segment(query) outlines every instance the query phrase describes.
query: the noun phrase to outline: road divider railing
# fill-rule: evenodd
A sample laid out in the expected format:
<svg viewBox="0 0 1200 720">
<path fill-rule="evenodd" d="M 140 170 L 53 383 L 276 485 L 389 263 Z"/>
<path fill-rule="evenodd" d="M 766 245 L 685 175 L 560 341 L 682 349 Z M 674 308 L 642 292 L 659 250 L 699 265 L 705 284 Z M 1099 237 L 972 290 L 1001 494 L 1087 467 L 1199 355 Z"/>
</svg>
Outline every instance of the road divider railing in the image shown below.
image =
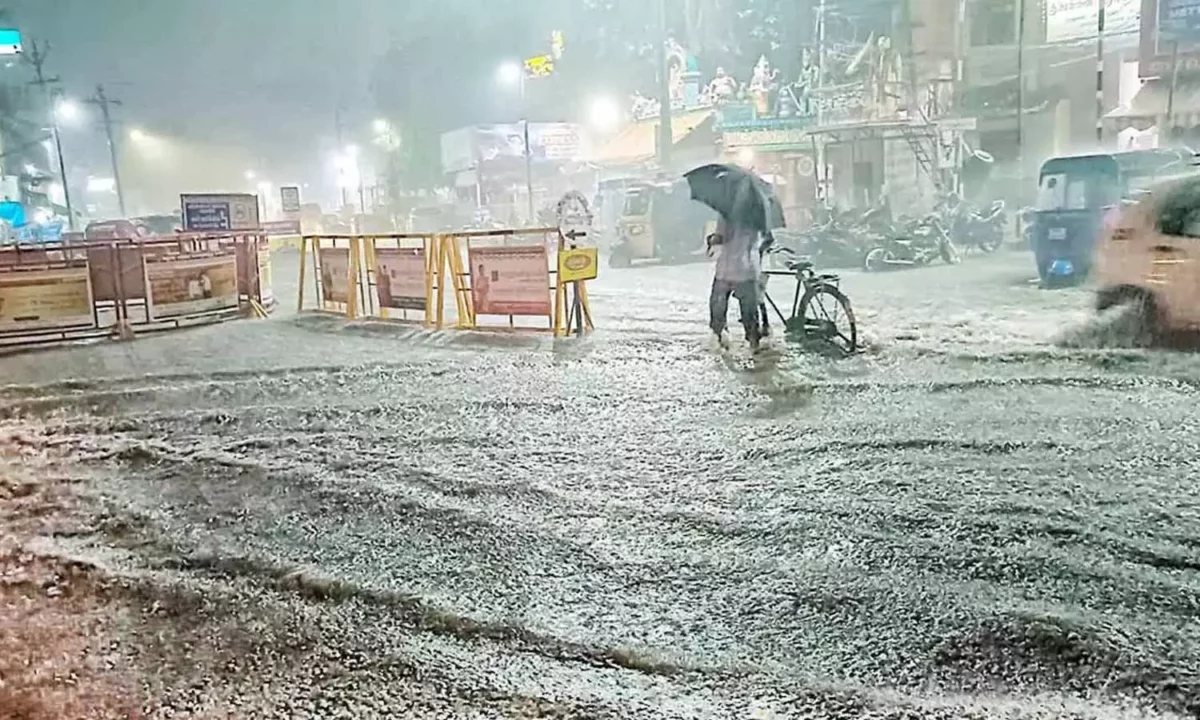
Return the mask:
<svg viewBox="0 0 1200 720">
<path fill-rule="evenodd" d="M 596 249 L 577 242 L 582 236 L 564 237 L 557 228 L 529 228 L 430 234 L 312 235 L 301 238 L 302 258 L 311 253 L 316 308 L 306 308 L 307 260 L 300 264 L 298 311 L 313 309 L 354 319 L 369 318 L 420 325 L 428 329 L 495 330 L 510 332 L 548 332 L 557 337 L 590 332 L 594 328 L 586 284 L 597 276 L 598 260 Z"/>
<path fill-rule="evenodd" d="M 259 233 L 183 234 L 133 239 L 9 246 L 0 248 L 0 349 L 10 350 L 37 345 L 110 337 L 127 338 L 143 332 L 155 332 L 245 316 L 264 317 L 275 304 L 270 281 L 270 255 L 266 237 Z"/>
</svg>

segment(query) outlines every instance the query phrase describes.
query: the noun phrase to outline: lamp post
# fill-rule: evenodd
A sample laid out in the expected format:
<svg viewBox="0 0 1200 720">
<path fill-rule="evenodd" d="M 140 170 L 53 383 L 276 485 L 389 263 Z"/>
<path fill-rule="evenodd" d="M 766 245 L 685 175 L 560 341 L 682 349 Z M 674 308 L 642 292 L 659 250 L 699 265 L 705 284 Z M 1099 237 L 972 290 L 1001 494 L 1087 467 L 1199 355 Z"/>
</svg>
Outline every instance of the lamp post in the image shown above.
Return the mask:
<svg viewBox="0 0 1200 720">
<path fill-rule="evenodd" d="M 73 232 L 76 228 L 75 216 L 72 204 L 60 132 L 60 119 L 70 121 L 79 117 L 79 107 L 67 98 L 58 97 L 52 109 L 52 122 L 51 127 L 60 178 L 63 189 L 64 203 L 68 217 L 68 229 Z"/>
<path fill-rule="evenodd" d="M 516 62 L 510 62 L 501 66 L 499 70 L 500 81 L 509 86 L 515 84 L 518 88 L 521 110 L 527 203 L 528 222 L 532 224 L 535 220 L 534 203 L 532 181 L 532 160 L 530 142 L 529 111 L 527 97 L 527 74 L 521 64 Z"/>
</svg>

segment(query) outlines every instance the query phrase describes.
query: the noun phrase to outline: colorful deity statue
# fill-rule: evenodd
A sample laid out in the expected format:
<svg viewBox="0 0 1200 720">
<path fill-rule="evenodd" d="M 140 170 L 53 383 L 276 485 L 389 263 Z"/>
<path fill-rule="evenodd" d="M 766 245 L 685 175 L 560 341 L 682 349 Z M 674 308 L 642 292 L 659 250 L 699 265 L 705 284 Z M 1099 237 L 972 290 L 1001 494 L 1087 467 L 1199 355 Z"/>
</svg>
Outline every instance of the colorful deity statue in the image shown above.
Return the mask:
<svg viewBox="0 0 1200 720">
<path fill-rule="evenodd" d="M 738 90 L 738 81 L 728 74 L 723 67 L 718 67 L 714 76 L 706 88 L 705 95 L 711 103 L 718 104 L 726 102 L 735 98 Z"/>
<path fill-rule="evenodd" d="M 677 103 L 682 104 L 685 98 L 685 75 L 688 71 L 688 55 L 684 48 L 673 38 L 668 38 L 666 45 L 668 76 L 668 85 L 670 97 L 673 104 Z"/>
<path fill-rule="evenodd" d="M 755 106 L 756 113 L 761 116 L 767 116 L 770 111 L 770 94 L 777 86 L 778 70 L 772 68 L 764 54 L 756 64 L 748 88 L 749 94 Z"/>
<path fill-rule="evenodd" d="M 661 111 L 660 103 L 656 100 L 648 97 L 640 93 L 636 93 L 632 96 L 631 109 L 631 113 L 635 120 L 640 120 L 658 116 Z"/>
<path fill-rule="evenodd" d="M 797 111 L 798 115 L 808 116 L 814 114 L 815 110 L 812 101 L 812 95 L 817 88 L 820 78 L 819 67 L 815 64 L 811 49 L 805 48 L 802 53 L 800 72 L 794 87 L 798 106 Z"/>
</svg>

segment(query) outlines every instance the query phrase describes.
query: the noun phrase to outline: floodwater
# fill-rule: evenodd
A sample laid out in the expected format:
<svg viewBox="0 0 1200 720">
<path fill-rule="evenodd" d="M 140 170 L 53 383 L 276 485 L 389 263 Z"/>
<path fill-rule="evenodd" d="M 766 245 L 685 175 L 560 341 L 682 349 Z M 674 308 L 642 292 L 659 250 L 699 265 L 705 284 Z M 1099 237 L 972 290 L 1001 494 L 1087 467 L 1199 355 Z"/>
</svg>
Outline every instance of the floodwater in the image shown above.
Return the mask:
<svg viewBox="0 0 1200 720">
<path fill-rule="evenodd" d="M 341 323 L 291 314 L 116 344 L 3 358 L 5 428 L 68 458 L 93 519 L 89 530 L 52 540 L 55 547 L 131 579 L 147 599 L 174 608 L 166 625 L 130 625 L 129 640 L 161 714 L 214 708 L 245 717 L 744 718 L 1193 717 L 1200 712 L 1200 462 L 1199 357 L 1113 346 L 1092 330 L 1087 290 L 1040 291 L 1025 253 L 915 271 L 844 278 L 868 347 L 859 357 L 836 361 L 780 345 L 760 356 L 715 350 L 705 329 L 707 265 L 607 270 L 591 292 L 599 332 L 591 339 L 497 338 Z M 293 304 L 295 260 L 282 255 L 275 266 L 282 303 Z"/>
</svg>

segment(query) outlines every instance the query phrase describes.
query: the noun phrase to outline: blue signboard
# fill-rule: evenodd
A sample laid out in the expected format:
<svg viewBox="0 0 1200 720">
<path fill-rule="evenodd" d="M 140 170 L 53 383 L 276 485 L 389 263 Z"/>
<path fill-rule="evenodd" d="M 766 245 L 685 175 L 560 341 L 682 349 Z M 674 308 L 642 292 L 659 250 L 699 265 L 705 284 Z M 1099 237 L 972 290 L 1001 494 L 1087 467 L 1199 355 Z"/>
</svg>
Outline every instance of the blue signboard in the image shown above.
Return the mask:
<svg viewBox="0 0 1200 720">
<path fill-rule="evenodd" d="M 1200 38 L 1200 0 L 1159 0 L 1158 13 L 1158 33 L 1161 45 L 1162 40 L 1180 41 L 1182 43 L 1194 42 Z"/>
<path fill-rule="evenodd" d="M 815 124 L 815 115 L 795 112 L 789 115 L 763 115 L 758 113 L 753 103 L 732 101 L 718 106 L 716 126 L 719 131 L 742 130 L 788 130 L 808 128 Z"/>
<path fill-rule="evenodd" d="M 260 228 L 258 199 L 256 195 L 242 194 L 223 194 L 203 195 L 183 194 L 181 198 L 181 212 L 184 230 L 204 232 L 240 230 L 253 230 Z"/>
<path fill-rule="evenodd" d="M 228 202 L 207 202 L 203 203 L 193 203 L 184 207 L 183 225 L 187 230 L 208 231 L 230 230 L 230 208 Z"/>
</svg>

